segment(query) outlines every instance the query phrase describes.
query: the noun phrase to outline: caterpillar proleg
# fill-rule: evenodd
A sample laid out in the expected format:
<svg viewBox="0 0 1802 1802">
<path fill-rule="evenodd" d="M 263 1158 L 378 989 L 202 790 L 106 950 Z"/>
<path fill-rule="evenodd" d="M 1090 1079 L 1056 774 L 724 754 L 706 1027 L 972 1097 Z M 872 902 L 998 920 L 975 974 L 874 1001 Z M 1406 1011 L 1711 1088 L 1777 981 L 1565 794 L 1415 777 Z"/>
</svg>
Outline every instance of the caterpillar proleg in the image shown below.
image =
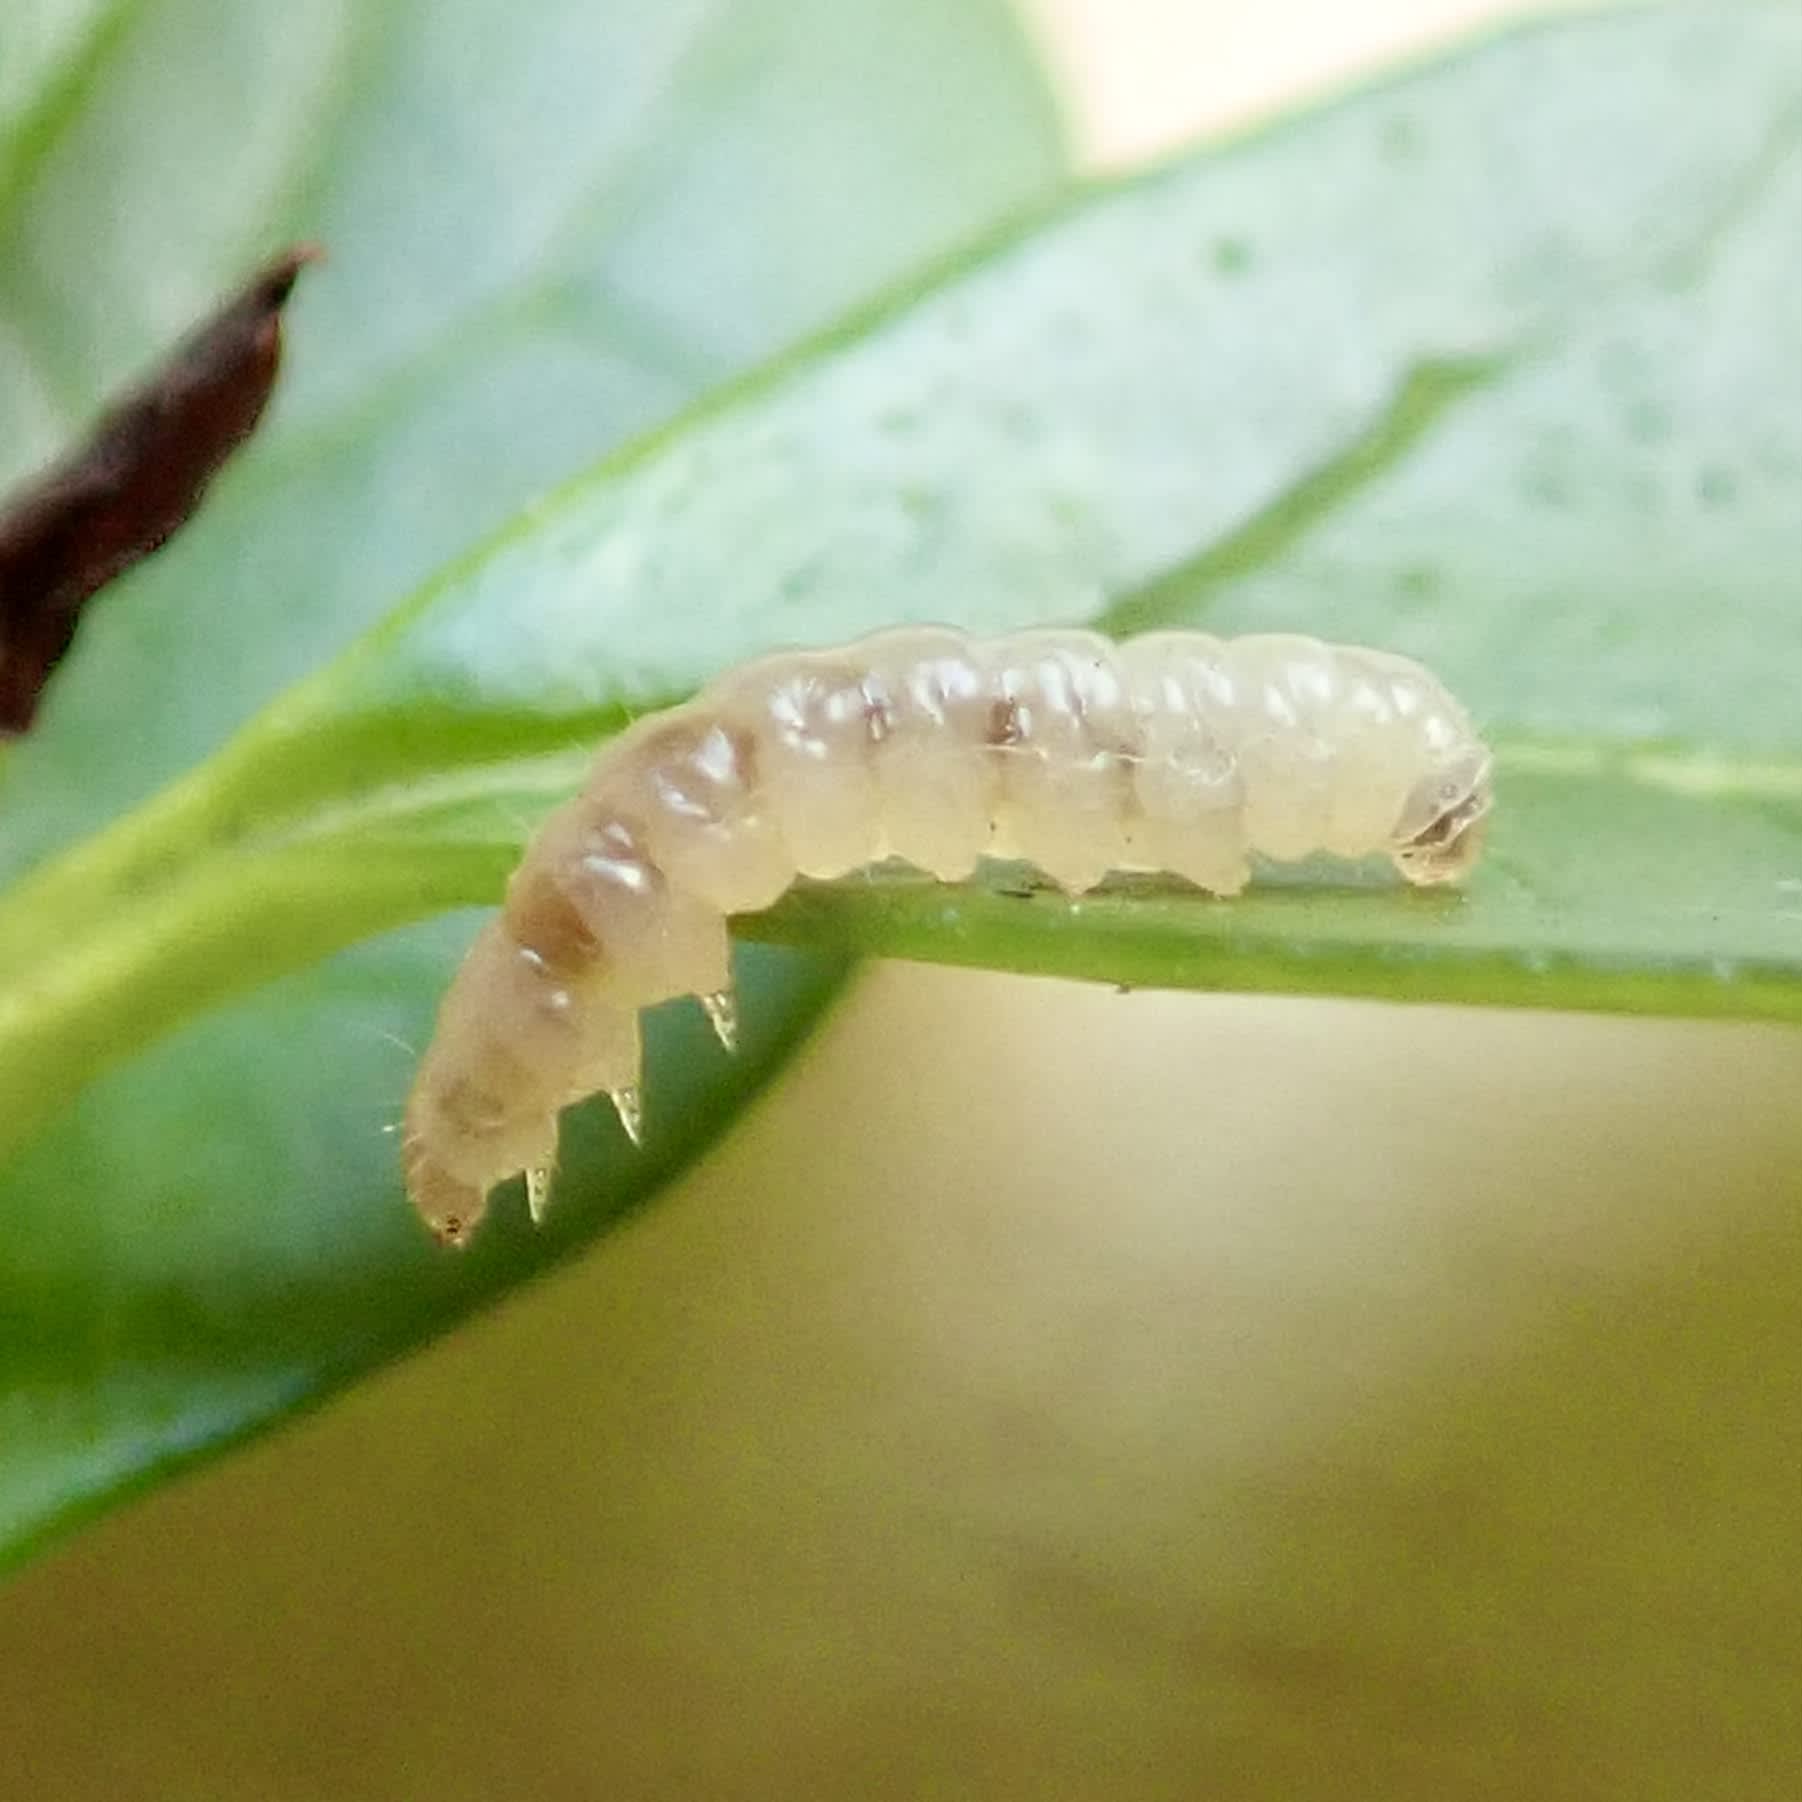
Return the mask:
<svg viewBox="0 0 1802 1802">
<path fill-rule="evenodd" d="M 1251 854 L 1289 861 L 1322 851 L 1353 858 L 1383 852 L 1412 885 L 1454 882 L 1476 861 L 1491 800 L 1490 757 L 1462 708 L 1424 667 L 1397 655 L 1289 635 L 1223 639 L 1164 631 L 1117 643 L 1088 631 L 1042 630 L 983 640 L 943 627 L 888 632 L 836 650 L 775 654 L 723 675 L 686 704 L 643 718 L 600 750 L 582 794 L 546 819 L 451 985 L 407 1106 L 403 1138 L 406 1181 L 415 1206 L 441 1243 L 463 1244 L 481 1219 L 492 1186 L 524 1171 L 534 1219 L 547 1203 L 561 1106 L 606 1090 L 632 1138 L 640 1134 L 640 1009 L 676 995 L 697 995 L 728 1049 L 735 1034 L 726 918 L 771 905 L 799 875 L 829 879 L 896 856 L 949 883 L 969 878 L 983 857 L 1025 859 L 1072 894 L 1119 870 L 1167 871 L 1223 896 L 1249 881 Z"/>
</svg>

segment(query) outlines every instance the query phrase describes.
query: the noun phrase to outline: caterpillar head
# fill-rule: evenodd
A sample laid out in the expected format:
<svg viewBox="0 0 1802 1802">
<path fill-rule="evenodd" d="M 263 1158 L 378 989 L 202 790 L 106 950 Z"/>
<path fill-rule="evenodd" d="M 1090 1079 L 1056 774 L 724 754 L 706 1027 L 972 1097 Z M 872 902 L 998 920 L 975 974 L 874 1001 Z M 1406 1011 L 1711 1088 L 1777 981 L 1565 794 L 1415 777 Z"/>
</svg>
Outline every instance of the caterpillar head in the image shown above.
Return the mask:
<svg viewBox="0 0 1802 1802">
<path fill-rule="evenodd" d="M 1493 802 L 1492 760 L 1486 749 L 1476 745 L 1431 773 L 1411 793 L 1391 841 L 1390 854 L 1399 872 L 1416 886 L 1436 886 L 1460 881 L 1477 862 L 1487 830 L 1487 818 Z"/>
</svg>

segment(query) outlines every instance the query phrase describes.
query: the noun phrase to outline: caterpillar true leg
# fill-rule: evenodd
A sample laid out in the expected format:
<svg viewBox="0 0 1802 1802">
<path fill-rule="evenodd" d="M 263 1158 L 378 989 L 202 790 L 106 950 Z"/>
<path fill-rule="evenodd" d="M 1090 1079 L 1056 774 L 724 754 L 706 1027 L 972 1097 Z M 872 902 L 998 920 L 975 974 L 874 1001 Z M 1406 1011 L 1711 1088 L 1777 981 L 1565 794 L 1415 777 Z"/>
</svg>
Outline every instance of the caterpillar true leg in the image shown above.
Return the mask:
<svg viewBox="0 0 1802 1802">
<path fill-rule="evenodd" d="M 640 1009 L 676 995 L 696 995 L 723 1046 L 737 1042 L 726 919 L 771 904 L 799 874 L 829 879 L 895 855 L 948 882 L 967 878 L 985 856 L 1023 857 L 1072 894 L 1116 869 L 1169 870 L 1223 895 L 1245 886 L 1252 858 L 1385 852 L 1410 884 L 1457 881 L 1477 860 L 1491 802 L 1490 759 L 1462 709 L 1421 665 L 1384 653 L 1277 635 L 1226 640 L 1175 631 L 1116 644 L 1086 631 L 1037 631 L 988 641 L 930 626 L 888 633 L 833 651 L 771 656 L 724 676 L 686 705 L 644 719 L 601 749 L 582 794 L 545 820 L 512 880 L 501 912 L 477 937 L 447 996 L 408 1104 L 402 1150 L 410 1197 L 442 1242 L 464 1244 L 496 1183 L 524 1170 L 533 1218 L 547 1206 L 561 1106 L 605 1091 L 634 1142 L 642 1135 Z"/>
</svg>

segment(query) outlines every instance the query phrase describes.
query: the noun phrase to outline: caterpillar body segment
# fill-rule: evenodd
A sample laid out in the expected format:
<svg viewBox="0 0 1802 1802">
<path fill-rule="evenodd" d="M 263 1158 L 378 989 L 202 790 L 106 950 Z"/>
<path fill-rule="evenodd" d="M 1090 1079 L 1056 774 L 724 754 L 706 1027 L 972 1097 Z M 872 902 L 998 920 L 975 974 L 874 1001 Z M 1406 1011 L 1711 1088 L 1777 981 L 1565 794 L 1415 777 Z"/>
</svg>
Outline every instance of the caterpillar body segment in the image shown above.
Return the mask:
<svg viewBox="0 0 1802 1802">
<path fill-rule="evenodd" d="M 534 1219 L 546 1206 L 562 1106 L 605 1090 L 634 1140 L 641 1130 L 639 1010 L 677 995 L 696 995 L 728 1049 L 736 1036 L 726 919 L 771 905 L 798 876 L 832 878 L 896 856 L 949 883 L 969 878 L 984 857 L 1025 859 L 1072 894 L 1119 870 L 1169 871 L 1219 895 L 1236 894 L 1250 878 L 1250 859 L 1386 853 L 1410 884 L 1454 882 L 1477 858 L 1491 801 L 1490 758 L 1461 707 L 1424 667 L 1396 655 L 1285 635 L 1225 639 L 1168 631 L 1116 643 L 1090 632 L 1040 630 L 983 641 L 945 627 L 888 632 L 836 650 L 774 654 L 724 675 L 686 704 L 642 719 L 601 749 L 582 794 L 547 818 L 452 983 L 408 1103 L 403 1142 L 408 1192 L 440 1241 L 461 1244 L 480 1220 L 493 1185 L 524 1171 Z"/>
</svg>

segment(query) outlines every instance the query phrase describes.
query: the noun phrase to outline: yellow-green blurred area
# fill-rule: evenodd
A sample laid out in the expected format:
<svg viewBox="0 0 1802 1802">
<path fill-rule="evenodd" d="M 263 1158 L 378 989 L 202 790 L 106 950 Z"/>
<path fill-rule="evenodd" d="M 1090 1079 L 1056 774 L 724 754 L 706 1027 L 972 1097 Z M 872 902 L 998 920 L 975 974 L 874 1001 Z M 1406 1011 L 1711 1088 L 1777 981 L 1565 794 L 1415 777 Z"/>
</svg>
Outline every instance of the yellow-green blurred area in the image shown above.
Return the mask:
<svg viewBox="0 0 1802 1802">
<path fill-rule="evenodd" d="M 1 1629 L 10 1794 L 203 1797 L 1774 1797 L 1802 1772 L 1802 1038 L 1782 1030 L 1132 994 L 889 966 L 876 972 L 774 1095 L 684 1187 L 573 1269 L 298 1427 L 105 1523 L 10 1588 Z"/>
<path fill-rule="evenodd" d="M 308 1420 L 89 1529 L 0 1593 L 0 1796 L 54 1798 L 1054 1798 L 1063 1799 L 1630 1798 L 1751 1802 L 1802 1795 L 1802 1035 L 1787 1029 L 1115 992 L 892 965 L 875 968 L 774 1090 L 689 1180 L 574 1266 Z M 1336 6 L 1320 0 L 1042 0 L 1036 9 L 1096 161 L 1112 161 L 1504 9 L 1445 0 Z"/>
</svg>

